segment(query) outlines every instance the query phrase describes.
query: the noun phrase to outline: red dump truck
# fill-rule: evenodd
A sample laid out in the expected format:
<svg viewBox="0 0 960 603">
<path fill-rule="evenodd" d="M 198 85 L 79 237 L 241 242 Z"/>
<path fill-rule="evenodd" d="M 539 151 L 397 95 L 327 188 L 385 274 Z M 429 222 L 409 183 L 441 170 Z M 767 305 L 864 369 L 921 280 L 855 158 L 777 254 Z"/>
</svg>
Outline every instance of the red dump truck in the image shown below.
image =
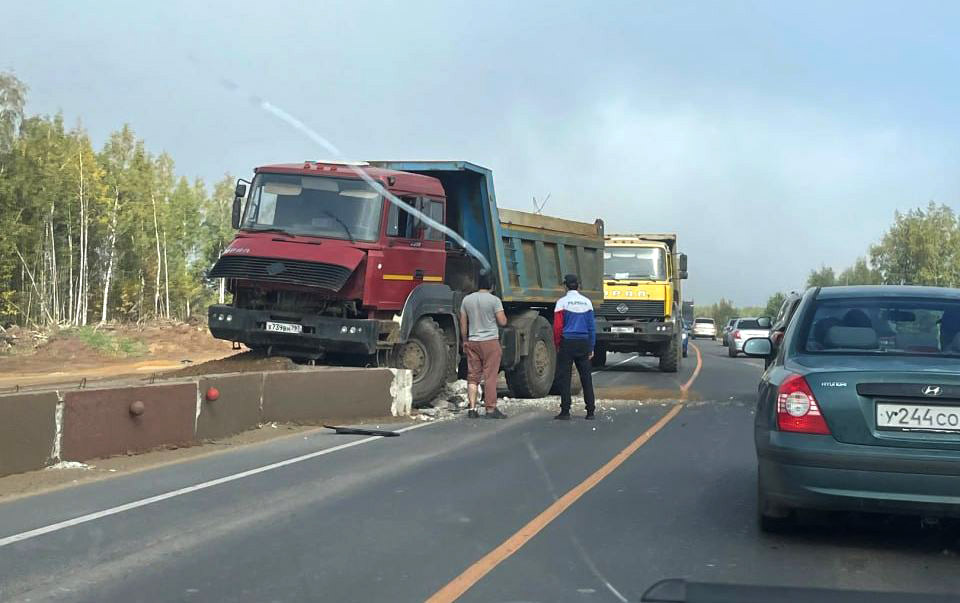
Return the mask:
<svg viewBox="0 0 960 603">
<path fill-rule="evenodd" d="M 603 222 L 591 224 L 497 208 L 491 171 L 464 161 L 434 162 L 396 161 L 349 164 L 310 161 L 257 167 L 252 182 L 238 181 L 232 223 L 239 231 L 207 276 L 225 279 L 233 303 L 208 308 L 209 327 L 213 336 L 276 355 L 314 361 L 343 361 L 411 369 L 415 404 L 434 399 L 444 384 L 462 372 L 458 314 L 462 296 L 474 290 L 486 258 L 509 320 L 501 335 L 504 351 L 502 365 L 511 394 L 520 398 L 545 396 L 553 386 L 556 358 L 552 335 L 553 302 L 563 294 L 562 275 L 570 272 L 580 274 L 583 293 L 599 304 L 603 298 Z M 469 249 L 420 218 L 424 215 L 458 233 Z M 402 207 L 383 195 L 381 188 L 400 199 Z"/>
</svg>

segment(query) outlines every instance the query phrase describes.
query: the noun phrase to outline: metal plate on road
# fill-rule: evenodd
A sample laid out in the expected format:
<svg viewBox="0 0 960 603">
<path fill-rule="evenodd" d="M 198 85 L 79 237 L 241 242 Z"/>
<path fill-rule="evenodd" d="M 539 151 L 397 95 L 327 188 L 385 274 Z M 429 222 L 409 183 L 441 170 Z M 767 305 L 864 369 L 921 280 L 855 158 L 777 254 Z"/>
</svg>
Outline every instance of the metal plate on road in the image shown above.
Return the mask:
<svg viewBox="0 0 960 603">
<path fill-rule="evenodd" d="M 302 333 L 303 327 L 299 324 L 284 323 L 276 322 L 270 322 L 266 322 L 265 330 L 269 331 L 285 333 L 291 333 L 298 334 Z"/>
<path fill-rule="evenodd" d="M 953 432 L 960 432 L 960 406 L 947 406 L 889 403 L 877 403 L 876 410 L 877 428 L 883 430 Z"/>
<path fill-rule="evenodd" d="M 615 326 L 611 328 L 611 333 L 633 333 L 634 331 L 633 327 L 619 327 Z"/>
</svg>

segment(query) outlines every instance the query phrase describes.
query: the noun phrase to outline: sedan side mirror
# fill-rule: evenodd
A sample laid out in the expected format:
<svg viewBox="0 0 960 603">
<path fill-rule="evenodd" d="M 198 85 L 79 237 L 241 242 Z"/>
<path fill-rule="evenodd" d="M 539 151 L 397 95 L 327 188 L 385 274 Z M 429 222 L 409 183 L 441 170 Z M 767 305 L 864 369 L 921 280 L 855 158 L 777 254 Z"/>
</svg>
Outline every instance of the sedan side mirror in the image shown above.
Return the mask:
<svg viewBox="0 0 960 603">
<path fill-rule="evenodd" d="M 768 338 L 751 338 L 744 342 L 742 349 L 743 353 L 748 357 L 769 358 L 773 356 L 773 342 Z"/>
</svg>

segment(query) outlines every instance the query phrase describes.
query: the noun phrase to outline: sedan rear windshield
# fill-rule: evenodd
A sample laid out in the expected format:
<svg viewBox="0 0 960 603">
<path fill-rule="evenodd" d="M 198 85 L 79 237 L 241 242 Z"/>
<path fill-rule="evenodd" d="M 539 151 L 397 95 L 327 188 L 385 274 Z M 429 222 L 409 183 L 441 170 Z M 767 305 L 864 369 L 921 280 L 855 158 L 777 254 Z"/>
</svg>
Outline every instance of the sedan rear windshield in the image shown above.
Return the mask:
<svg viewBox="0 0 960 603">
<path fill-rule="evenodd" d="M 705 318 L 697 318 L 696 320 L 695 318 L 695 323 L 702 324 L 706 323 L 707 324 L 713 324 L 714 320 L 713 319 Z"/>
<path fill-rule="evenodd" d="M 758 320 L 754 319 L 742 319 L 737 323 L 736 328 L 746 330 L 763 330 L 760 326 Z"/>
<path fill-rule="evenodd" d="M 960 356 L 960 303 L 952 300 L 928 299 L 889 299 L 851 298 L 819 301 L 809 315 L 801 335 L 804 351 L 817 353 L 926 355 L 931 356 Z"/>
</svg>

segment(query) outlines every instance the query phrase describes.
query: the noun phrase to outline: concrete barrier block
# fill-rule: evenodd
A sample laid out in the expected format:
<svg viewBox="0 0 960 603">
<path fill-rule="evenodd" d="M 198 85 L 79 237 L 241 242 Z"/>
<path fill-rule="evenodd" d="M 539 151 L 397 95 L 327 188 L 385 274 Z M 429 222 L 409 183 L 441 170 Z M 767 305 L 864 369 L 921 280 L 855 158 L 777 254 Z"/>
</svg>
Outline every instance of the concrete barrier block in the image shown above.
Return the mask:
<svg viewBox="0 0 960 603">
<path fill-rule="evenodd" d="M 263 373 L 211 375 L 199 378 L 199 415 L 197 419 L 196 436 L 201 440 L 220 438 L 258 427 L 261 421 L 261 399 L 263 380 Z M 216 399 L 212 400 L 208 395 L 211 389 L 215 390 Z"/>
<path fill-rule="evenodd" d="M 140 452 L 167 445 L 192 443 L 196 440 L 194 430 L 197 417 L 197 382 L 186 383 L 76 391 L 68 392 L 64 395 L 64 409 L 61 454 L 61 459 L 78 461 L 132 452 Z"/>
<path fill-rule="evenodd" d="M 56 411 L 59 400 L 56 392 L 0 395 L 0 476 L 39 469 L 50 464 L 56 440 Z"/>
<path fill-rule="evenodd" d="M 327 420 L 346 421 L 354 419 L 391 416 L 394 408 L 394 373 L 389 369 L 373 369 L 328 368 L 306 371 L 264 373 L 263 398 L 263 421 L 269 421 L 314 424 Z"/>
<path fill-rule="evenodd" d="M 412 371 L 405 369 L 401 369 L 391 368 L 394 378 L 390 389 L 390 393 L 393 399 L 391 407 L 391 412 L 392 416 L 409 416 L 412 410 L 412 394 L 413 376 Z"/>
</svg>

